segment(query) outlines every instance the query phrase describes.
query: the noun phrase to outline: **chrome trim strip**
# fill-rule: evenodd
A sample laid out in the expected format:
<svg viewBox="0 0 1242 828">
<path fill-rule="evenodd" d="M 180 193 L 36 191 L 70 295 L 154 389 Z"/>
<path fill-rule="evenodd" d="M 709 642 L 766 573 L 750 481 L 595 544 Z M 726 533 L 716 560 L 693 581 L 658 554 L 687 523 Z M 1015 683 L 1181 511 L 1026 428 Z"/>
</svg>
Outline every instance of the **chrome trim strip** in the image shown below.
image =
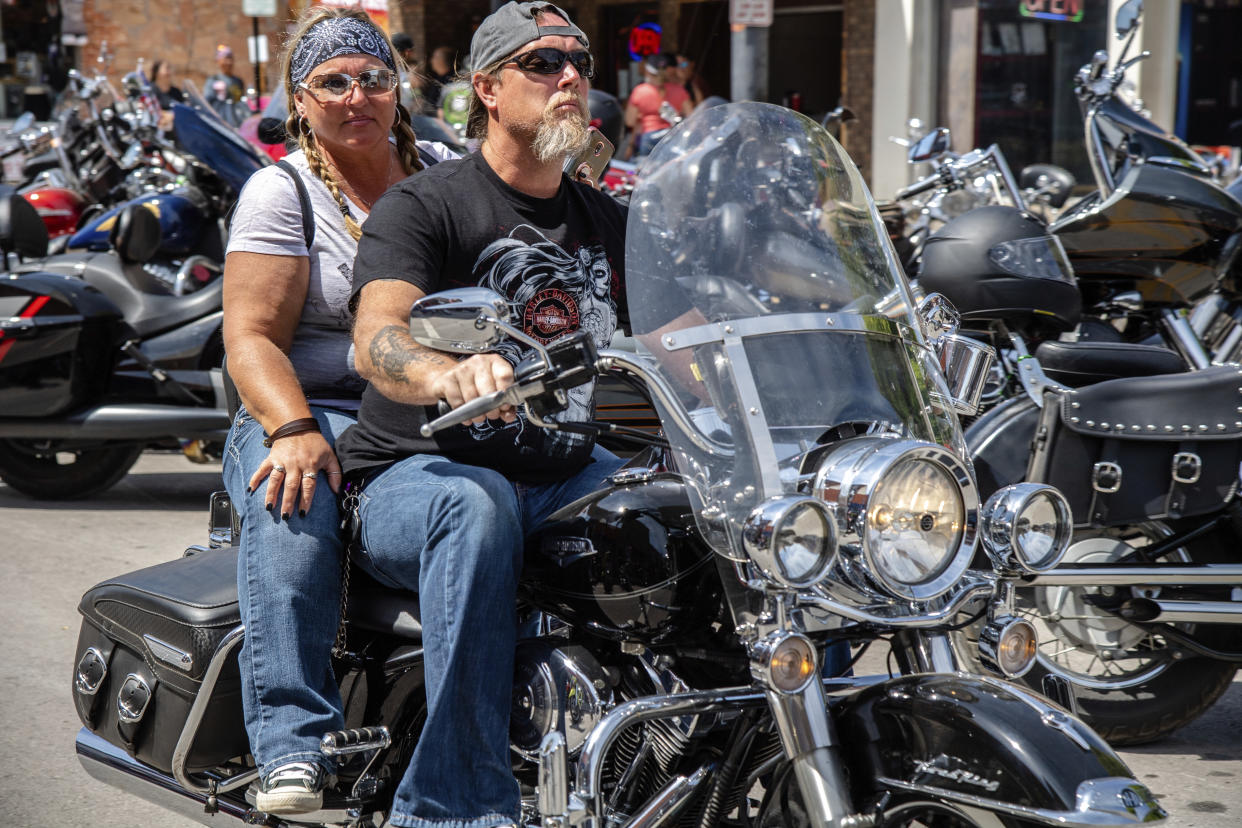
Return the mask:
<svg viewBox="0 0 1242 828">
<path fill-rule="evenodd" d="M 1197 566 L 1172 565 L 1168 566 L 1080 566 L 1066 564 L 1048 571 L 1020 579 L 1020 586 L 1103 586 L 1107 585 L 1124 586 L 1149 585 L 1233 585 L 1242 586 L 1242 564 L 1205 564 Z"/>
<path fill-rule="evenodd" d="M 731 335 L 724 340 L 724 351 L 731 364 L 731 373 L 742 410 L 742 416 L 747 420 L 746 429 L 752 443 L 754 455 L 753 463 L 760 471 L 760 482 L 763 488 L 759 501 L 782 495 L 784 489 L 780 476 L 780 464 L 765 413 L 743 341 L 740 337 Z"/>
<path fill-rule="evenodd" d="M 1127 824 L 1150 826 L 1163 825 L 1169 816 L 1159 805 L 1146 787 L 1134 780 L 1123 777 L 1108 777 L 1084 781 L 1078 788 L 1076 809 L 1072 811 L 1061 811 L 1020 806 L 933 786 L 916 784 L 881 776 L 876 778 L 878 783 L 902 790 L 924 794 L 959 803 L 1063 828 L 1118 828 Z M 1095 805 L 1104 797 L 1113 796 L 1123 801 L 1126 792 L 1131 792 L 1135 808 L 1139 813 L 1126 813 L 1120 810 L 1106 810 Z"/>
<path fill-rule="evenodd" d="M 192 655 L 149 634 L 144 634 L 142 637 L 153 657 L 178 669 L 187 672 L 191 671 L 193 662 Z"/>
<path fill-rule="evenodd" d="M 666 350 L 673 351 L 714 343 L 720 343 L 731 337 L 742 338 L 764 335 L 832 331 L 879 334 L 915 343 L 926 348 L 909 326 L 881 315 L 852 313 L 788 313 L 738 319 L 681 329 L 663 336 L 660 341 Z"/>
<path fill-rule="evenodd" d="M 173 752 L 172 761 L 172 774 L 180 786 L 195 794 L 222 793 L 247 785 L 259 776 L 257 769 L 222 781 L 214 778 L 205 783 L 195 781 L 186 769 L 186 762 L 220 674 L 233 650 L 244 640 L 244 625 L 238 625 L 221 640 L 205 672 L 200 687 Z"/>
</svg>

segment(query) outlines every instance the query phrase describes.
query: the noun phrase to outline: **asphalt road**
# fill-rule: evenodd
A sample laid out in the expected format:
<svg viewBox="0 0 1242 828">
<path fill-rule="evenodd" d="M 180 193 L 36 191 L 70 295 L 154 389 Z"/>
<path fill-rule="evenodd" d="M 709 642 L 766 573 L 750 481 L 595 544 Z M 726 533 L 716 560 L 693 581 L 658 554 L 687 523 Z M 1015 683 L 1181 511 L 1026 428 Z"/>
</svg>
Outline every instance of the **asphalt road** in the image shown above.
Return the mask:
<svg viewBox="0 0 1242 828">
<path fill-rule="evenodd" d="M 183 828 L 196 824 L 94 781 L 79 767 L 72 744 L 80 724 L 71 700 L 70 680 L 79 625 L 76 604 L 84 590 L 106 577 L 179 556 L 187 545 L 206 542 L 206 497 L 219 486 L 219 465 L 194 466 L 177 454 L 147 454 L 124 481 L 107 493 L 84 503 L 33 502 L 0 484 L 0 626 L 4 669 L 0 671 L 0 814 L 5 824 L 25 828 L 133 828 L 138 825 Z M 1242 825 L 1242 680 L 1236 680 L 1229 692 L 1210 712 L 1160 744 L 1123 752 L 1122 757 L 1173 813 L 1173 828 L 1231 828 Z"/>
</svg>

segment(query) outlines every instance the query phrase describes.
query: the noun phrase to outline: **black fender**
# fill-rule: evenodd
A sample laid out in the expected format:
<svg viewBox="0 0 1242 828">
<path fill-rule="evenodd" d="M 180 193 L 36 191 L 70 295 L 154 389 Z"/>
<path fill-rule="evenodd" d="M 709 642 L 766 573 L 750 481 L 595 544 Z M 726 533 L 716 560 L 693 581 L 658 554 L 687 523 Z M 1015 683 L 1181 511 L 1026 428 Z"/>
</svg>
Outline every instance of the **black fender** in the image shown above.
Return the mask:
<svg viewBox="0 0 1242 828">
<path fill-rule="evenodd" d="M 851 771 L 856 802 L 866 801 L 882 790 L 933 796 L 1021 816 L 1071 815 L 1084 809 L 1107 813 L 1117 819 L 1098 823 L 1121 825 L 1158 820 L 1164 813 L 1150 792 L 1140 783 L 1113 750 L 1086 725 L 1061 708 L 1009 682 L 961 673 L 905 675 L 868 687 L 834 708 L 841 747 Z"/>
<path fill-rule="evenodd" d="M 1004 401 L 973 422 L 966 431 L 964 436 L 974 464 L 980 498 L 985 499 L 1004 486 L 1025 480 L 1030 453 L 1041 411 L 1029 397 L 1024 394 Z"/>
</svg>

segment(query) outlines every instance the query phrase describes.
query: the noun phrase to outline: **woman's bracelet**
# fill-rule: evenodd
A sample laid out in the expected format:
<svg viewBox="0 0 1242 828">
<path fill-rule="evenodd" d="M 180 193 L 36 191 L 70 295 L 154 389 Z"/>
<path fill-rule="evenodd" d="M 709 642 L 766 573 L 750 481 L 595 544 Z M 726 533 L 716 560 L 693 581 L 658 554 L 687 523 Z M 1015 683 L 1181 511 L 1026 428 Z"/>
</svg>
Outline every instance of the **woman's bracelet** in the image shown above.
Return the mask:
<svg viewBox="0 0 1242 828">
<path fill-rule="evenodd" d="M 263 440 L 263 446 L 270 448 L 275 441 L 293 435 L 310 432 L 322 432 L 319 422 L 313 417 L 294 419 L 281 426 Z"/>
</svg>

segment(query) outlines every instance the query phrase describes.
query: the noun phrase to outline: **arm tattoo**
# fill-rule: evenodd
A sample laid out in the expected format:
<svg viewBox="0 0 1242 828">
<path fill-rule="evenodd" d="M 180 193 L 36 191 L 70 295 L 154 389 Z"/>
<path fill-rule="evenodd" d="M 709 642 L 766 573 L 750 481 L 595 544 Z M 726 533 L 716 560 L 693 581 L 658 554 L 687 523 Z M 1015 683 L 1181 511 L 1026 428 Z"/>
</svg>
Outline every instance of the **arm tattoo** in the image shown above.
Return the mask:
<svg viewBox="0 0 1242 828">
<path fill-rule="evenodd" d="M 406 372 L 409 365 L 418 362 L 440 365 L 447 364 L 448 360 L 440 354 L 419 348 L 413 341 L 407 329 L 398 325 L 388 325 L 381 329 L 373 338 L 369 347 L 369 354 L 372 362 L 390 381 L 408 384 L 410 380 Z"/>
</svg>

